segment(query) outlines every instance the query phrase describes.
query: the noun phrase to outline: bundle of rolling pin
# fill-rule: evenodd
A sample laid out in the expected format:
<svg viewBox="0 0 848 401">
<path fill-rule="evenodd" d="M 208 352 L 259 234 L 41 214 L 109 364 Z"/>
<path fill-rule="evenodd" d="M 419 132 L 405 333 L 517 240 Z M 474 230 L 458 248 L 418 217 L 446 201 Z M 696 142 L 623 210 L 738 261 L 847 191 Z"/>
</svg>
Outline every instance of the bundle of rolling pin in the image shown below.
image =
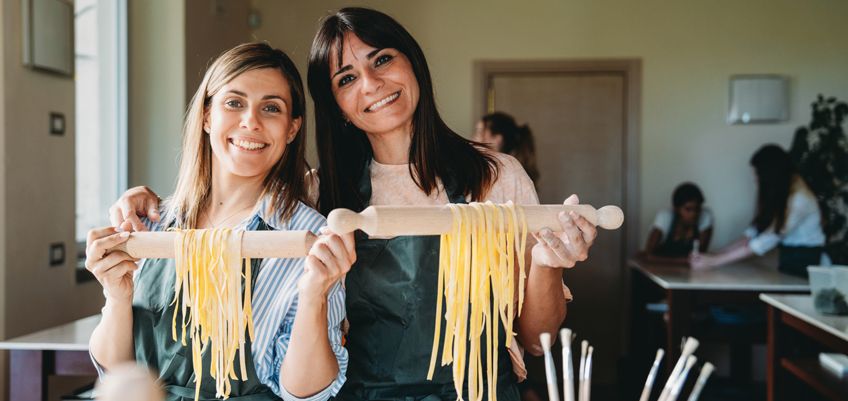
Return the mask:
<svg viewBox="0 0 848 401">
<path fill-rule="evenodd" d="M 345 234 L 359 229 L 371 236 L 381 237 L 415 235 L 433 235 L 450 234 L 453 227 L 453 212 L 446 206 L 370 206 L 360 213 L 345 209 L 334 209 L 328 216 L 328 226 L 335 234 Z M 247 258 L 305 258 L 318 236 L 306 230 L 293 230 L 289 231 L 245 231 L 242 241 L 242 257 Z M 524 210 L 528 233 L 536 233 L 545 228 L 555 231 L 562 231 L 557 215 L 561 212 L 569 213 L 573 211 L 582 216 L 592 224 L 610 230 L 619 228 L 623 221 L 623 214 L 620 208 L 613 206 L 606 206 L 596 210 L 591 205 L 535 205 L 520 207 Z M 177 233 L 172 231 L 132 233 L 128 240 L 109 251 L 123 251 L 135 258 L 174 258 L 174 243 Z"/>
<path fill-rule="evenodd" d="M 575 390 L 575 377 L 572 362 L 572 343 L 575 336 L 570 329 L 565 328 L 560 331 L 562 350 L 563 387 L 564 401 L 590 401 L 593 347 L 585 340 L 581 342 L 581 354 L 578 375 L 578 384 Z M 660 394 L 658 401 L 676 401 L 679 397 L 689 375 L 698 359 L 693 355 L 699 344 L 698 340 L 690 337 L 683 339 L 681 355 Z M 541 333 L 540 338 L 544 353 L 546 375 L 549 401 L 559 401 L 559 391 L 553 357 L 551 351 L 551 333 Z M 658 349 L 657 353 L 639 400 L 644 401 L 649 401 L 664 353 L 664 349 Z M 715 367 L 707 361 L 702 368 L 687 401 L 697 401 L 706 382 L 713 371 Z"/>
</svg>

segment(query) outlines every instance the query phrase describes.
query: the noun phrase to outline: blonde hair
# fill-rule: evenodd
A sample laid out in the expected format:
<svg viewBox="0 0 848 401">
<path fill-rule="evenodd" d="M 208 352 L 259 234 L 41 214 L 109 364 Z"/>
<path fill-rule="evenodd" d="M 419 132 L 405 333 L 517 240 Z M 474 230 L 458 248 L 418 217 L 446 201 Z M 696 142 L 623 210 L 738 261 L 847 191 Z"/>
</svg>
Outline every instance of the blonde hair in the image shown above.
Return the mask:
<svg viewBox="0 0 848 401">
<path fill-rule="evenodd" d="M 221 54 L 208 69 L 200 86 L 192 98 L 186 113 L 183 134 L 182 158 L 176 190 L 168 207 L 167 216 L 175 218 L 176 228 L 187 229 L 196 228 L 201 213 L 208 204 L 212 186 L 212 151 L 209 137 L 204 131 L 204 116 L 211 104 L 212 97 L 225 85 L 241 74 L 252 70 L 270 68 L 279 71 L 288 82 L 292 98 L 291 119 L 302 118 L 302 123 L 293 141 L 287 145 L 284 153 L 266 177 L 260 199 L 271 194 L 273 200 L 270 204 L 268 212 L 272 214 L 281 213 L 283 222 L 289 220 L 301 201 L 306 201 L 305 175 L 309 168 L 305 160 L 305 139 L 303 134 L 306 130 L 305 99 L 302 80 L 296 66 L 285 53 L 264 43 L 247 43 L 235 47 Z"/>
</svg>

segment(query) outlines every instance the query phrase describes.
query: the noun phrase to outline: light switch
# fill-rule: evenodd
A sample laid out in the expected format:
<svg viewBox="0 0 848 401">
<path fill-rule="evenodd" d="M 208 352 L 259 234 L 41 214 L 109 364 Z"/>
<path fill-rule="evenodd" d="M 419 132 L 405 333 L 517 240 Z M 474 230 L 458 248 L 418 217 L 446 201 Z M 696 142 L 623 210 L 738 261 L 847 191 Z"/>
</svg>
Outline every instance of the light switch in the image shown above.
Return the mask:
<svg viewBox="0 0 848 401">
<path fill-rule="evenodd" d="M 64 243 L 50 243 L 49 258 L 50 266 L 56 266 L 63 265 L 65 260 L 65 250 Z"/>
<path fill-rule="evenodd" d="M 62 136 L 65 132 L 65 118 L 63 114 L 59 113 L 51 112 L 50 115 L 50 133 L 53 135 L 57 135 Z"/>
</svg>

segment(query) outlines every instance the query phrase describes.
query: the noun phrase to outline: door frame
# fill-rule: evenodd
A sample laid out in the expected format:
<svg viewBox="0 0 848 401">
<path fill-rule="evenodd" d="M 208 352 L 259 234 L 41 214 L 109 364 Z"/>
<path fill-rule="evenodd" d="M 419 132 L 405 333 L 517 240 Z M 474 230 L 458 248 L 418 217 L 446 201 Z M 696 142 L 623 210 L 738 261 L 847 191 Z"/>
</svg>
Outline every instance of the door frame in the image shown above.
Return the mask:
<svg viewBox="0 0 848 401">
<path fill-rule="evenodd" d="M 612 73 L 621 74 L 624 78 L 624 94 L 623 159 L 623 203 L 621 207 L 625 216 L 623 227 L 622 244 L 623 252 L 620 259 L 621 282 L 623 299 L 628 300 L 630 273 L 626 261 L 629 255 L 634 255 L 639 248 L 638 242 L 640 226 L 640 148 L 642 60 L 636 57 L 626 59 L 558 59 L 536 60 L 476 60 L 473 66 L 473 121 L 479 121 L 489 110 L 491 76 L 496 74 L 575 73 Z M 629 304 L 622 314 L 621 326 L 625 333 L 629 333 Z M 628 346 L 627 335 L 622 335 L 621 354 L 628 354 Z"/>
</svg>

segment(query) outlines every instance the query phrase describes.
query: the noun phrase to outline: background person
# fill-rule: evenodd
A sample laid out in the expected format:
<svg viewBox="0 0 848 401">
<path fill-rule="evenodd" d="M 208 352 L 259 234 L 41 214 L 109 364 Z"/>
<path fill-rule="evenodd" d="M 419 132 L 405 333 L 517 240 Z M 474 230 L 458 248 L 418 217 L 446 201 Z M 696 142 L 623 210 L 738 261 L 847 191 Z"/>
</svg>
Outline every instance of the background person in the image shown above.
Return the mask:
<svg viewBox="0 0 848 401">
<path fill-rule="evenodd" d="M 528 125 L 518 126 L 512 116 L 502 112 L 496 112 L 486 115 L 476 124 L 475 133 L 472 140 L 487 145 L 490 149 L 513 156 L 523 167 L 532 181 L 537 184 L 540 175 L 536 163 L 535 149 L 533 135 Z"/>
<path fill-rule="evenodd" d="M 694 249 L 694 243 L 697 239 L 699 252 L 707 252 L 713 231 L 711 211 L 703 208 L 704 198 L 700 189 L 694 183 L 683 183 L 676 188 L 672 197 L 672 209 L 661 210 L 655 217 L 644 251 L 638 255 L 646 261 L 687 264 Z"/>
<path fill-rule="evenodd" d="M 750 163 L 754 169 L 758 185 L 758 192 L 756 213 L 749 228 L 745 231 L 744 235 L 726 247 L 713 254 L 702 254 L 691 259 L 692 267 L 699 268 L 717 266 L 746 258 L 754 254 L 761 256 L 775 247 L 779 248 L 779 271 L 801 277 L 807 278 L 806 266 L 821 264 L 825 237 L 822 228 L 821 212 L 816 198 L 802 178 L 797 174 L 795 164 L 784 150 L 776 145 L 765 145 L 754 154 Z"/>
</svg>

